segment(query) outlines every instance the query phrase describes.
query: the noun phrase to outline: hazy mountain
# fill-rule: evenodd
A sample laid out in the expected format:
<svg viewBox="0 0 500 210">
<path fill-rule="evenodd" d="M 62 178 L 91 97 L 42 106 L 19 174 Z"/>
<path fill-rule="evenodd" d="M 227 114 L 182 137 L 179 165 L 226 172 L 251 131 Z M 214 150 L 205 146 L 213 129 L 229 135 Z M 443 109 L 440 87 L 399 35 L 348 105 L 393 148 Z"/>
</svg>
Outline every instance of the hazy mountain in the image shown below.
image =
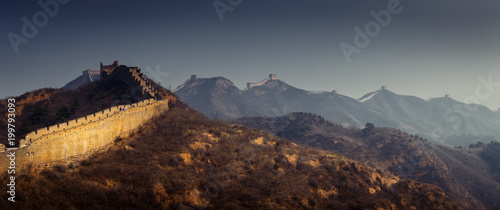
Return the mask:
<svg viewBox="0 0 500 210">
<path fill-rule="evenodd" d="M 174 92 L 178 97 L 192 107 L 212 118 L 231 119 L 247 116 L 278 116 L 299 111 L 315 113 L 344 126 L 348 127 L 352 126 L 361 127 L 368 122 L 374 123 L 378 126 L 386 126 L 401 129 L 412 134 L 416 134 L 442 141 L 449 135 L 460 135 L 464 134 L 500 136 L 500 119 L 495 113 L 483 106 L 478 106 L 477 110 L 463 114 L 457 107 L 466 107 L 464 103 L 457 102 L 449 98 L 436 98 L 428 101 L 414 96 L 399 95 L 390 91 L 385 88 L 369 93 L 357 100 L 334 92 L 320 92 L 308 91 L 296 88 L 279 79 L 274 75 L 270 75 L 270 77 L 258 83 L 249 83 L 245 89 L 241 90 L 234 86 L 232 82 L 222 77 L 207 79 L 192 78 L 178 88 Z"/>
<path fill-rule="evenodd" d="M 213 118 L 217 117 L 221 119 L 232 119 L 244 116 L 279 116 L 298 111 L 305 111 L 317 113 L 342 124 L 346 126 L 361 126 L 365 123 L 363 119 L 380 122 L 385 122 L 385 119 L 378 113 L 372 110 L 364 108 L 362 104 L 358 101 L 349 97 L 333 92 L 314 92 L 302 90 L 294 87 L 281 80 L 268 78 L 258 83 L 250 83 L 246 89 L 242 90 L 238 89 L 232 82 L 222 77 L 212 78 L 199 78 L 193 77 L 177 88 L 174 92 L 180 99 L 207 116 Z"/>
<path fill-rule="evenodd" d="M 246 117 L 233 121 L 250 127 L 260 129 L 286 138 L 295 143 L 331 151 L 343 155 L 381 170 L 386 171 L 423 182 L 437 185 L 449 195 L 468 209 L 479 209 L 483 206 L 489 209 L 498 209 L 500 205 L 498 201 L 500 185 L 496 180 L 498 176 L 490 165 L 498 167 L 500 160 L 494 156 L 495 152 L 490 152 L 489 161 L 483 160 L 481 155 L 482 148 L 460 149 L 437 145 L 417 136 L 412 136 L 402 131 L 390 128 L 382 128 L 348 129 L 334 123 L 314 114 L 302 113 L 293 113 L 285 116 L 272 118 L 254 117 Z"/>
<path fill-rule="evenodd" d="M 439 105 L 446 109 L 441 120 L 444 120 L 441 125 L 455 131 L 467 134 L 481 135 L 485 134 L 500 137 L 500 116 L 496 114 L 488 108 L 484 106 L 476 104 L 466 104 L 455 100 L 449 97 L 445 97 L 441 98 L 434 98 L 429 100 L 429 102 Z"/>
<path fill-rule="evenodd" d="M 481 105 L 470 105 L 459 102 L 449 97 L 435 98 L 427 100 L 412 96 L 398 95 L 384 88 L 372 93 L 367 94 L 358 100 L 371 109 L 384 113 L 385 117 L 398 122 L 400 124 L 394 125 L 375 122 L 379 125 L 403 129 L 407 132 L 445 141 L 450 144 L 458 146 L 463 146 L 477 142 L 473 140 L 467 142 L 455 142 L 446 137 L 450 135 L 460 135 L 464 134 L 481 135 L 490 135 L 500 137 L 500 118 L 496 117 L 491 110 Z"/>
<path fill-rule="evenodd" d="M 258 106 L 254 106 L 254 100 L 245 96 L 242 91 L 237 88 L 232 82 L 222 77 L 208 78 L 200 78 L 200 79 L 193 77 L 187 81 L 177 89 L 173 91 L 178 95 L 183 95 L 183 100 L 188 101 L 199 111 L 212 118 L 223 118 L 221 119 L 233 118 L 241 116 L 251 115 L 251 113 L 262 113 L 266 111 Z"/>
<path fill-rule="evenodd" d="M 63 89 L 68 90 L 72 90 L 76 89 L 81 86 L 88 83 L 99 80 L 100 78 L 100 76 L 99 71 L 87 70 L 85 71 L 83 71 L 82 75 L 73 80 L 65 85 L 63 88 Z"/>
<path fill-rule="evenodd" d="M 385 118 L 398 122 L 395 124 L 390 124 L 374 122 L 376 125 L 398 128 L 410 133 L 431 137 L 437 139 L 460 131 L 454 131 L 446 123 L 443 114 L 445 114 L 447 110 L 444 106 L 440 106 L 417 97 L 413 96 L 398 95 L 384 88 L 382 89 L 365 95 L 359 99 L 366 107 L 383 113 Z M 463 132 L 473 133 L 476 134 L 476 131 L 468 130 L 463 130 Z"/>
</svg>

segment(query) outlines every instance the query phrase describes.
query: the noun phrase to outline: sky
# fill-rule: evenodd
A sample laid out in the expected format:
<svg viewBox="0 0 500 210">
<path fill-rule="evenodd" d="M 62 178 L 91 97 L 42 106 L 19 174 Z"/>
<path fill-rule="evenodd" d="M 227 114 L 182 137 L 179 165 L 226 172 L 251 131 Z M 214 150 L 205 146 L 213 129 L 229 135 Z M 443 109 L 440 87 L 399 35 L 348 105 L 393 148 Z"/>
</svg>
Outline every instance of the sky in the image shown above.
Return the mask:
<svg viewBox="0 0 500 210">
<path fill-rule="evenodd" d="M 99 63 L 110 64 L 115 60 L 125 65 L 140 67 L 149 77 L 174 90 L 193 74 L 203 77 L 222 76 L 229 79 L 242 90 L 248 82 L 258 82 L 272 74 L 298 88 L 309 90 L 338 90 L 340 94 L 358 98 L 383 86 L 398 94 L 415 96 L 425 99 L 449 95 L 460 102 L 469 98 L 496 111 L 500 106 L 500 2 L 496 0 L 469 1 L 465 0 L 389 0 L 385 1 L 353 0 L 309 0 L 305 1 L 283 0 L 187 0 L 101 1 L 53 0 L 27 1 L 0 0 L 0 62 L 2 66 L 0 80 L 0 98 L 20 95 L 26 92 L 46 87 L 60 88 L 87 69 L 99 70 Z"/>
</svg>

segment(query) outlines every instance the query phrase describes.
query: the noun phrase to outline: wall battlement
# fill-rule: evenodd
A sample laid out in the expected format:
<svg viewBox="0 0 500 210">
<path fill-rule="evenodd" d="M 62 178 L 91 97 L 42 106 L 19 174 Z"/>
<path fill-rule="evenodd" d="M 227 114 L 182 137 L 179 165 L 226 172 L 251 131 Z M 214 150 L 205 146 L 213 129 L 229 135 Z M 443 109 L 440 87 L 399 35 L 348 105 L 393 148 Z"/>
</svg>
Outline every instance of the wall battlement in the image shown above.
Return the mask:
<svg viewBox="0 0 500 210">
<path fill-rule="evenodd" d="M 155 99 L 146 99 L 146 100 L 130 105 L 125 105 L 115 106 L 80 118 L 63 123 L 61 123 L 43 128 L 37 130 L 29 133 L 24 137 L 26 138 L 19 141 L 19 149 L 29 145 L 41 137 L 45 135 L 67 130 L 81 125 L 90 123 L 94 121 L 97 121 L 118 113 L 122 109 L 126 110 L 132 107 L 143 107 L 151 104 L 155 102 Z"/>
<path fill-rule="evenodd" d="M 118 61 L 114 61 L 112 65 L 104 66 L 101 61 L 100 66 L 100 77 L 101 79 L 105 77 L 110 75 L 113 70 L 118 67 L 119 67 L 119 65 Z"/>
</svg>

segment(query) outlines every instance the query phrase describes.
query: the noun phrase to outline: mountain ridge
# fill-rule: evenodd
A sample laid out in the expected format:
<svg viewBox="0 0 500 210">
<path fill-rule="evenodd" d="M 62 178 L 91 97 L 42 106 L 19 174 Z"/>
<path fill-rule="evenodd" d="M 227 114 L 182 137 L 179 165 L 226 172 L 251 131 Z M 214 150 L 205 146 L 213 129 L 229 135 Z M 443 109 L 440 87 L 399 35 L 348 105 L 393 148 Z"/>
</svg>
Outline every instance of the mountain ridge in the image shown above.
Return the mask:
<svg viewBox="0 0 500 210">
<path fill-rule="evenodd" d="M 398 128 L 410 133 L 419 135 L 443 142 L 447 136 L 464 134 L 481 135 L 486 134 L 500 138 L 500 130 L 495 128 L 500 126 L 500 117 L 486 107 L 478 104 L 477 111 L 467 112 L 465 116 L 455 105 L 463 109 L 473 106 L 453 100 L 454 105 L 450 107 L 440 102 L 440 98 L 434 98 L 427 100 L 418 97 L 393 93 L 384 86 L 379 90 L 366 94 L 358 99 L 339 94 L 335 91 L 330 92 L 324 91 L 309 91 L 300 89 L 276 78 L 272 73 L 269 77 L 257 83 L 248 83 L 246 88 L 242 90 L 237 87 L 229 80 L 224 78 L 231 86 L 232 92 L 218 91 L 216 83 L 211 87 L 205 85 L 203 88 L 183 85 L 179 86 L 174 92 L 178 97 L 192 107 L 200 111 L 211 118 L 230 119 L 247 116 L 278 116 L 301 111 L 318 114 L 344 126 L 362 127 L 365 123 L 370 122 L 382 126 Z M 210 94 L 200 92 L 196 93 L 189 88 L 200 89 L 209 89 Z M 185 83 L 199 79 L 194 76 Z M 187 96 L 187 92 L 194 94 Z"/>
</svg>

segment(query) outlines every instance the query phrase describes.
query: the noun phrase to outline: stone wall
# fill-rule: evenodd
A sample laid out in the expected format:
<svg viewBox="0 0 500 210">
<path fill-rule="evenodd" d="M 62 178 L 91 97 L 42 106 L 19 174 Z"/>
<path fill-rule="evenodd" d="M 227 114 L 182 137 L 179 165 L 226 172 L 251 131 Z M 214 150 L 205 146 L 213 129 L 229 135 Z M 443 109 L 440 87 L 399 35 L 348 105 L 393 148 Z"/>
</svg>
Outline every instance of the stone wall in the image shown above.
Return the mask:
<svg viewBox="0 0 500 210">
<path fill-rule="evenodd" d="M 20 140 L 20 146 L 16 152 L 16 167 L 21 168 L 30 163 L 34 165 L 39 165 L 68 158 L 85 154 L 96 150 L 111 143 L 117 138 L 126 136 L 152 118 L 158 115 L 168 109 L 168 100 L 160 100 L 149 99 L 134 104 L 117 106 L 65 123 L 62 123 L 37 130 L 26 135 L 25 139 Z M 4 168 L 8 167 L 9 162 L 8 158 L 4 157 L 0 159 L 0 168 Z M 5 151 L 1 150 L 0 156 L 5 156 Z"/>
<path fill-rule="evenodd" d="M 150 80 L 145 77 L 143 73 L 141 73 L 141 69 L 136 68 L 132 67 L 129 67 L 129 70 L 130 76 L 138 86 L 140 86 L 142 89 L 143 94 L 154 98 L 155 96 L 155 91 Z"/>
</svg>

